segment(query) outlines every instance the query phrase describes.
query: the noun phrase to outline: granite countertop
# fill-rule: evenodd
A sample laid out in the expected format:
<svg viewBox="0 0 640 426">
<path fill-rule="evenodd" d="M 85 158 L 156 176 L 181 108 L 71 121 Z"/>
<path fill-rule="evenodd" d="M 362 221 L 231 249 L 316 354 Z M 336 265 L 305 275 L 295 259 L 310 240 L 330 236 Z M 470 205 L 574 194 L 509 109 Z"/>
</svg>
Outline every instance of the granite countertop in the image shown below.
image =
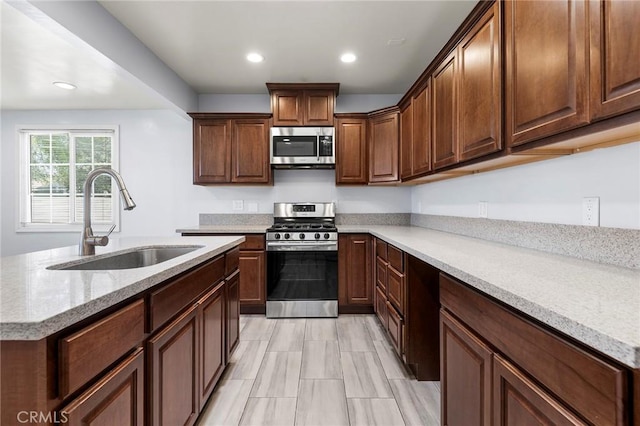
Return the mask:
<svg viewBox="0 0 640 426">
<path fill-rule="evenodd" d="M 95 271 L 49 270 L 49 266 L 82 260 L 77 246 L 66 247 L 0 258 L 0 336 L 1 340 L 37 340 L 50 335 L 160 283 L 214 257 L 243 242 L 245 237 L 231 236 L 211 237 L 149 237 L 113 239 L 108 246 L 96 248 L 96 257 L 119 251 L 129 251 L 135 247 L 186 245 L 198 245 L 202 247 L 186 254 L 155 265 L 133 269 Z"/>
<path fill-rule="evenodd" d="M 620 267 L 587 261 L 575 258 L 413 226 L 349 225 L 338 225 L 338 231 L 345 233 L 370 233 L 524 313 L 630 367 L 640 368 L 640 270 Z M 210 226 L 192 227 L 188 232 L 225 232 L 250 233 L 265 227 L 250 225 Z"/>
<path fill-rule="evenodd" d="M 238 224 L 236 225 L 202 225 L 184 228 L 176 229 L 177 234 L 178 233 L 207 234 L 213 233 L 226 234 L 258 234 L 265 233 L 267 228 L 271 225 L 246 225 Z"/>
</svg>

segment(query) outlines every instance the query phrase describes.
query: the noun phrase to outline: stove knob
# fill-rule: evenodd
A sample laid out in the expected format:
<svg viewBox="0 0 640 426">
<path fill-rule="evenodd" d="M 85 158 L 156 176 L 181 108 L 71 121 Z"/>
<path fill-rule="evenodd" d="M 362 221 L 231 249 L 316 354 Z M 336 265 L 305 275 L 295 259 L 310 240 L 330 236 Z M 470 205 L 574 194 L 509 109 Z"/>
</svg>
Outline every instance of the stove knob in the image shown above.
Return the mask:
<svg viewBox="0 0 640 426">
<path fill-rule="evenodd" d="M 281 239 L 281 235 L 278 233 L 275 234 L 275 239 L 277 240 Z"/>
<path fill-rule="evenodd" d="M 321 238 L 319 237 L 321 237 L 319 233 L 315 233 L 314 238 L 317 240 Z"/>
<path fill-rule="evenodd" d="M 285 239 L 289 239 L 290 238 L 290 234 L 289 233 L 285 233 L 284 236 Z"/>
<path fill-rule="evenodd" d="M 330 238 L 330 234 L 329 233 L 325 233 L 324 235 L 324 239 L 328 239 Z"/>
<path fill-rule="evenodd" d="M 305 239 L 305 235 L 304 233 L 300 233 L 299 236 L 300 239 L 303 240 Z"/>
</svg>

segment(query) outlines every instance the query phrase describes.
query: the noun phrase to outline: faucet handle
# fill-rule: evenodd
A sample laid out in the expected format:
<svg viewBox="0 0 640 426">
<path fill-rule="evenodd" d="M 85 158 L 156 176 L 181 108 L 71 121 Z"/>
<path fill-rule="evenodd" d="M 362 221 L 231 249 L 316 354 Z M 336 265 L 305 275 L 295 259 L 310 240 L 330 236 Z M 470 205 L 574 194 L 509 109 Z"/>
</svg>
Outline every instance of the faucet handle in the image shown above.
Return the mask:
<svg viewBox="0 0 640 426">
<path fill-rule="evenodd" d="M 114 230 L 116 226 L 116 224 L 114 223 L 109 230 L 105 236 L 105 237 L 109 237 Z"/>
</svg>

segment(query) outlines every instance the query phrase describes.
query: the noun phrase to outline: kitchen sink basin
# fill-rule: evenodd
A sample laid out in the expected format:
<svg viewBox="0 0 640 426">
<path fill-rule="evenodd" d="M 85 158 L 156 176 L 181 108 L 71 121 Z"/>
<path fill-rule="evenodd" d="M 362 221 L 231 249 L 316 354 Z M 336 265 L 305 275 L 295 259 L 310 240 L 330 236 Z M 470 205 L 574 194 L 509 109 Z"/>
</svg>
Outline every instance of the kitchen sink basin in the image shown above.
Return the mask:
<svg viewBox="0 0 640 426">
<path fill-rule="evenodd" d="M 112 254 L 97 258 L 92 258 L 78 262 L 68 263 L 50 266 L 46 269 L 61 270 L 108 270 L 131 269 L 144 267 L 158 264 L 188 253 L 203 247 L 199 245 L 191 245 L 187 246 L 140 247 L 129 251 Z"/>
</svg>

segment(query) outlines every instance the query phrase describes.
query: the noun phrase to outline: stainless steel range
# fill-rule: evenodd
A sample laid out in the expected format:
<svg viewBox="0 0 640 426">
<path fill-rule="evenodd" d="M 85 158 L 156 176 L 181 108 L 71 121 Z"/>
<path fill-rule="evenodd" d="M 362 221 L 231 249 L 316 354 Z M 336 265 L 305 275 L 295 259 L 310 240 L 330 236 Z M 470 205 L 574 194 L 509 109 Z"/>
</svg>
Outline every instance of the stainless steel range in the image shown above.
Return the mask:
<svg viewBox="0 0 640 426">
<path fill-rule="evenodd" d="M 267 260 L 267 291 L 266 316 L 271 318 L 294 317 L 336 317 L 338 313 L 338 279 L 337 262 L 338 236 L 335 224 L 335 203 L 274 203 L 274 225 L 267 230 L 266 238 Z"/>
</svg>

